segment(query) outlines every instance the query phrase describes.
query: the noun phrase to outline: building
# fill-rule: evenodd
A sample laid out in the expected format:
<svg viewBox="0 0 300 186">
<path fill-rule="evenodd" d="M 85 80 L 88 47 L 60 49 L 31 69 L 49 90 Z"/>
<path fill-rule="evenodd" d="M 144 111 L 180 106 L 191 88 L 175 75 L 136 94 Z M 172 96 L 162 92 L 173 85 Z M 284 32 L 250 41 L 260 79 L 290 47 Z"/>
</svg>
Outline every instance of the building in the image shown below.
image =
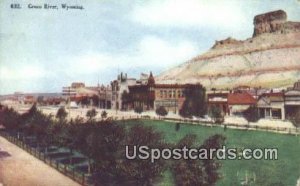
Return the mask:
<svg viewBox="0 0 300 186">
<path fill-rule="evenodd" d="M 31 95 L 28 95 L 24 97 L 24 104 L 33 104 L 37 102 L 35 101 L 37 101 L 35 97 Z"/>
<path fill-rule="evenodd" d="M 211 107 L 216 107 L 220 108 L 222 115 L 240 115 L 240 114 L 251 106 L 254 106 L 256 103 L 256 99 L 249 93 L 245 90 L 243 91 L 239 90 L 235 90 L 235 92 L 224 90 L 223 91 L 219 90 L 221 91 L 217 91 L 209 92 L 207 95 L 207 99 L 208 107 L 209 111 Z"/>
<path fill-rule="evenodd" d="M 124 74 L 122 73 L 118 75 L 117 80 L 112 81 L 111 84 L 111 108 L 117 110 L 125 109 L 124 108 L 122 101 L 122 94 L 125 92 L 129 93 L 129 86 L 131 86 L 137 84 L 137 80 L 134 78 L 129 78 L 128 79 L 127 74 Z"/>
<path fill-rule="evenodd" d="M 101 108 L 107 109 L 111 109 L 112 95 L 112 91 L 111 86 L 107 85 L 108 86 L 100 85 L 102 86 L 98 86 L 98 92 L 99 100 L 98 107 Z"/>
<path fill-rule="evenodd" d="M 72 86 L 64 87 L 63 86 L 62 92 L 63 98 L 68 101 L 66 102 L 73 101 L 79 104 L 84 102 L 84 105 L 90 105 L 94 104 L 94 106 L 98 106 L 100 105 L 100 94 L 103 94 L 104 91 L 106 95 L 106 98 L 104 95 L 105 100 L 101 100 L 106 103 L 107 106 L 110 105 L 111 99 L 111 92 L 110 88 L 102 87 L 102 90 L 101 88 L 98 84 L 98 86 L 85 86 L 85 84 L 80 82 L 75 82 L 70 85 Z M 98 103 L 94 103 L 93 98 L 95 96 L 99 99 Z"/>
<path fill-rule="evenodd" d="M 295 112 L 300 109 L 300 81 L 299 81 L 294 84 L 294 87 L 290 88 L 286 91 L 284 95 L 285 99 L 285 104 L 286 118 L 288 118 Z"/>
<path fill-rule="evenodd" d="M 156 84 L 154 88 L 155 92 L 155 98 L 154 105 L 154 109 L 156 109 L 162 106 L 166 108 L 166 110 L 171 111 L 175 113 L 177 113 L 181 108 L 185 99 L 184 92 L 188 85 L 172 84 Z"/>
<path fill-rule="evenodd" d="M 209 111 L 212 107 L 216 107 L 220 109 L 223 116 L 224 115 L 229 115 L 228 101 L 228 97 L 229 91 L 215 91 L 211 92 L 208 92 L 207 97 L 208 109 Z"/>
<path fill-rule="evenodd" d="M 139 84 L 128 86 L 129 94 L 129 99 L 127 103 L 127 108 L 132 109 L 136 108 L 137 107 L 142 107 L 144 111 L 145 110 L 153 110 L 154 108 L 155 93 L 154 89 L 155 81 L 153 76 L 151 72 L 150 74 L 147 81 L 144 80 L 144 82 L 136 82 Z"/>
<path fill-rule="evenodd" d="M 258 113 L 260 118 L 277 119 L 285 120 L 285 99 L 284 92 L 275 92 L 275 93 L 271 91 L 270 93 L 266 93 L 260 96 L 257 103 Z"/>
<path fill-rule="evenodd" d="M 228 94 L 227 100 L 229 115 L 239 115 L 241 114 L 251 106 L 255 106 L 256 104 L 256 100 L 252 95 L 247 92 L 234 92 Z"/>
<path fill-rule="evenodd" d="M 149 78 L 145 83 L 129 86 L 129 93 L 131 101 L 128 107 L 133 109 L 137 107 L 141 107 L 145 110 L 155 110 L 161 106 L 165 107 L 168 112 L 172 112 L 177 113 L 181 109 L 186 98 L 185 92 L 188 88 L 194 90 L 203 88 L 202 85 L 198 84 L 156 84 L 152 73 L 150 72 Z"/>
</svg>

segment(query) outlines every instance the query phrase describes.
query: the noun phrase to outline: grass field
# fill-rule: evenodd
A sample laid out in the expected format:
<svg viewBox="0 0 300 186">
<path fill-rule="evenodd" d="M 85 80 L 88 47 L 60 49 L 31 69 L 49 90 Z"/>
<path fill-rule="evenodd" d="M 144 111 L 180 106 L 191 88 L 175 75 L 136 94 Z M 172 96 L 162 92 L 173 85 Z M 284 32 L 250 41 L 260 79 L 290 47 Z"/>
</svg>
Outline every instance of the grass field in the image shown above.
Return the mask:
<svg viewBox="0 0 300 186">
<path fill-rule="evenodd" d="M 220 160 L 222 164 L 221 173 L 223 176 L 217 185 L 223 186 L 240 185 L 242 181 L 246 178 L 255 180 L 250 185 L 272 186 L 277 185 L 295 186 L 298 178 L 300 177 L 300 136 L 296 136 L 288 135 L 257 131 L 245 131 L 234 129 L 229 129 L 225 130 L 221 127 L 206 127 L 197 125 L 181 124 L 179 132 L 175 130 L 175 124 L 170 122 L 160 121 L 152 121 L 146 120 L 142 123 L 147 126 L 152 126 L 163 133 L 167 142 L 175 143 L 176 142 L 187 134 L 196 134 L 200 145 L 205 139 L 214 134 L 223 134 L 226 138 L 226 147 L 247 148 L 278 148 L 278 160 Z M 172 174 L 168 171 L 164 173 L 164 178 L 161 185 L 172 185 L 173 181 Z M 133 121 L 127 121 L 126 124 L 131 125 L 137 122 Z"/>
</svg>

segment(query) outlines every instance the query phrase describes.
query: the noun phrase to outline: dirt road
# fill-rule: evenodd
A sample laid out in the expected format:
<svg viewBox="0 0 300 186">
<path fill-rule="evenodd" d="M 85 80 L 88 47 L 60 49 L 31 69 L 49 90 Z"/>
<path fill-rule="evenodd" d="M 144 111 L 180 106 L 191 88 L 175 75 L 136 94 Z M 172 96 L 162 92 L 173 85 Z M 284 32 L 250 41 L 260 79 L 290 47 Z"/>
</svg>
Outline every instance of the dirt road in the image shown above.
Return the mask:
<svg viewBox="0 0 300 186">
<path fill-rule="evenodd" d="M 78 186 L 80 185 L 69 178 L 63 175 L 54 169 L 37 159 L 18 147 L 13 144 L 9 142 L 4 138 L 0 136 L 0 185 L 9 186 L 55 186 Z"/>
</svg>

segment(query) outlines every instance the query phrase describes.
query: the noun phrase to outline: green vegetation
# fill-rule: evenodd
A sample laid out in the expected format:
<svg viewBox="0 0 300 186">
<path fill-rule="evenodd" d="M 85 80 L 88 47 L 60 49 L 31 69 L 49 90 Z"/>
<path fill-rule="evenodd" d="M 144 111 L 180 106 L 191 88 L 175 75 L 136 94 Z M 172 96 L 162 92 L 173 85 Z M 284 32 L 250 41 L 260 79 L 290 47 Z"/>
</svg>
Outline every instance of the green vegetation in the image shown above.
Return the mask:
<svg viewBox="0 0 300 186">
<path fill-rule="evenodd" d="M 300 109 L 298 109 L 300 108 L 296 109 L 290 114 L 289 119 L 293 124 L 295 127 L 300 127 Z"/>
<path fill-rule="evenodd" d="M 134 112 L 140 114 L 143 112 L 143 107 L 141 106 L 137 106 L 134 108 Z"/>
<path fill-rule="evenodd" d="M 107 113 L 104 109 L 101 113 L 101 118 L 104 119 L 107 117 Z"/>
<path fill-rule="evenodd" d="M 132 150 L 141 146 L 146 146 L 150 149 L 159 149 L 179 147 L 188 143 L 189 147 L 199 145 L 195 143 L 195 137 L 192 138 L 188 135 L 181 140 L 178 144 L 174 143 L 166 143 L 165 138 L 163 133 L 159 132 L 150 126 L 144 126 L 142 122 L 137 120 L 134 125 L 129 127 L 113 121 L 103 121 L 97 122 L 92 119 L 95 115 L 94 110 L 90 110 L 91 114 L 88 114 L 89 120 L 86 122 L 78 118 L 74 120 L 64 122 L 53 120 L 51 116 L 44 115 L 34 105 L 27 113 L 20 115 L 13 110 L 6 108 L 0 110 L 0 117 L 8 120 L 2 120 L 5 130 L 5 136 L 9 136 L 21 142 L 34 149 L 35 152 L 42 153 L 44 157 L 50 157 L 50 162 L 53 161 L 57 164 L 64 161 L 65 172 L 68 176 L 66 165 L 67 164 L 71 167 L 73 176 L 76 168 L 80 170 L 85 174 L 89 175 L 92 181 L 96 185 L 153 185 L 160 182 L 164 172 L 168 170 L 172 170 L 173 175 L 176 179 L 176 185 L 207 185 L 213 185 L 220 177 L 218 171 L 219 165 L 215 159 L 209 160 L 182 160 L 178 161 L 159 159 L 152 163 L 151 159 L 139 156 L 139 152 Z M 218 140 L 223 136 L 215 135 L 204 141 L 203 146 L 206 148 L 214 148 L 223 144 L 224 140 Z M 130 146 L 127 154 L 137 154 L 133 160 L 127 159 L 125 146 Z M 82 165 L 81 161 L 85 161 L 84 170 L 77 167 Z M 12 121 L 18 125 L 12 124 L 6 121 Z M 187 172 L 191 169 L 196 171 Z M 62 111 L 57 112 L 62 114 Z"/>
<path fill-rule="evenodd" d="M 246 174 L 248 178 L 255 177 L 256 181 L 254 185 L 263 186 L 268 185 L 296 185 L 296 182 L 299 177 L 300 167 L 300 136 L 296 136 L 257 131 L 244 131 L 232 129 L 228 129 L 224 131 L 222 127 L 212 127 L 198 126 L 186 124 L 181 124 L 180 130 L 176 132 L 175 123 L 160 121 L 151 121 L 147 120 L 143 122 L 145 126 L 153 126 L 159 131 L 164 133 L 167 142 L 178 142 L 188 134 L 192 135 L 196 135 L 196 143 L 201 144 L 204 140 L 213 135 L 220 134 L 226 137 L 226 147 L 232 147 L 240 149 L 247 148 L 278 148 L 278 160 L 221 160 L 222 167 L 221 168 L 221 173 L 222 177 L 216 184 L 221 186 L 225 185 L 241 185 L 240 183 L 245 180 Z M 170 183 L 174 182 L 173 178 L 169 173 L 165 173 L 164 181 Z M 128 125 L 134 124 L 134 121 L 127 121 Z"/>
<path fill-rule="evenodd" d="M 97 113 L 97 112 L 94 108 L 89 110 L 88 110 L 86 114 L 86 117 L 88 117 L 90 121 L 94 119 L 96 117 Z"/>
<path fill-rule="evenodd" d="M 131 94 L 130 94 L 125 90 L 124 90 L 121 96 L 122 104 L 122 109 L 124 110 L 128 110 L 128 105 L 132 100 Z"/>
<path fill-rule="evenodd" d="M 209 112 L 210 117 L 217 123 L 223 123 L 224 121 L 224 117 L 223 115 L 220 107 L 214 105 L 210 107 Z"/>
<path fill-rule="evenodd" d="M 259 119 L 258 111 L 256 107 L 254 106 L 250 106 L 248 109 L 243 112 L 243 115 L 245 119 L 249 122 L 257 122 Z"/>
<path fill-rule="evenodd" d="M 96 122 L 92 119 L 85 123 L 78 118 L 65 123 L 54 120 L 52 116 L 47 116 L 41 113 L 35 105 L 26 113 L 21 115 L 10 109 L 1 107 L 0 120 L 9 134 L 16 137 L 32 147 L 37 149 L 50 157 L 59 157 L 71 165 L 82 159 L 87 159 L 88 163 L 84 164 L 84 174 L 91 173 L 92 177 L 96 184 L 111 185 L 154 185 L 158 184 L 167 185 L 239 185 L 247 179 L 252 181 L 248 185 L 268 186 L 275 185 L 295 185 L 300 173 L 300 136 L 295 136 L 256 131 L 245 131 L 230 129 L 225 130 L 221 127 L 207 127 L 196 125 L 180 124 L 180 131 L 175 123 L 162 121 L 140 120 L 124 121 L 115 122 L 111 121 Z M 172 160 L 168 161 L 158 160 L 156 164 L 141 159 L 129 160 L 125 158 L 124 145 L 145 145 L 151 148 L 158 148 L 167 147 L 171 148 L 184 146 L 203 148 L 215 148 L 224 145 L 228 148 L 233 147 L 241 150 L 245 148 L 278 148 L 278 160 L 214 160 Z M 74 167 L 82 170 L 82 163 L 79 167 Z M 52 149 L 56 149 L 55 154 Z"/>
<path fill-rule="evenodd" d="M 161 106 L 156 109 L 156 114 L 160 116 L 165 116 L 169 113 L 168 112 L 165 108 L 166 107 Z"/>
<path fill-rule="evenodd" d="M 57 112 L 56 117 L 60 122 L 64 122 L 68 114 L 65 109 L 64 107 L 60 107 Z"/>
<path fill-rule="evenodd" d="M 179 110 L 179 114 L 183 117 L 189 118 L 193 116 L 202 116 L 206 114 L 206 108 L 205 99 L 206 91 L 204 87 L 203 87 L 199 84 L 197 84 L 196 87 L 192 87 L 192 86 L 186 88 L 183 93 L 183 95 L 184 93 L 186 98 L 181 109 Z"/>
</svg>

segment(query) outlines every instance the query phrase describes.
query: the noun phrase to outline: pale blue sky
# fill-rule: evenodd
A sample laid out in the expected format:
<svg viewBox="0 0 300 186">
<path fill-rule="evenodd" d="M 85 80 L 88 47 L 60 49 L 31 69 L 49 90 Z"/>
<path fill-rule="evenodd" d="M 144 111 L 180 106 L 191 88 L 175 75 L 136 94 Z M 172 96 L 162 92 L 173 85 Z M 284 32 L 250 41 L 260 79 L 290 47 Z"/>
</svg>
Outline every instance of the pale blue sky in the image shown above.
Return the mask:
<svg viewBox="0 0 300 186">
<path fill-rule="evenodd" d="M 273 10 L 282 9 L 287 12 L 289 20 L 295 21 L 300 20 L 300 2 L 296 0 L 239 0 L 229 0 L 225 1 L 213 0 L 190 0 L 122 1 L 91 1 L 83 0 L 63 1 L 70 5 L 82 5 L 85 10 L 61 10 L 61 0 L 28 1 L 14 0 L 1 0 L 0 5 L 0 94 L 12 93 L 16 91 L 31 92 L 60 92 L 62 86 L 66 86 L 75 81 L 81 81 L 89 85 L 96 85 L 98 80 L 105 84 L 116 78 L 118 71 L 127 72 L 130 77 L 138 77 L 141 72 L 147 73 L 151 70 L 156 75 L 163 71 L 186 61 L 195 56 L 204 52 L 210 48 L 216 40 L 224 39 L 230 36 L 239 39 L 245 39 L 252 36 L 253 28 L 253 17 L 258 14 Z M 29 3 L 39 5 L 49 3 L 60 6 L 58 10 L 31 10 L 26 7 Z M 11 2 L 18 2 L 24 7 L 20 10 L 12 10 L 10 6 Z"/>
</svg>

